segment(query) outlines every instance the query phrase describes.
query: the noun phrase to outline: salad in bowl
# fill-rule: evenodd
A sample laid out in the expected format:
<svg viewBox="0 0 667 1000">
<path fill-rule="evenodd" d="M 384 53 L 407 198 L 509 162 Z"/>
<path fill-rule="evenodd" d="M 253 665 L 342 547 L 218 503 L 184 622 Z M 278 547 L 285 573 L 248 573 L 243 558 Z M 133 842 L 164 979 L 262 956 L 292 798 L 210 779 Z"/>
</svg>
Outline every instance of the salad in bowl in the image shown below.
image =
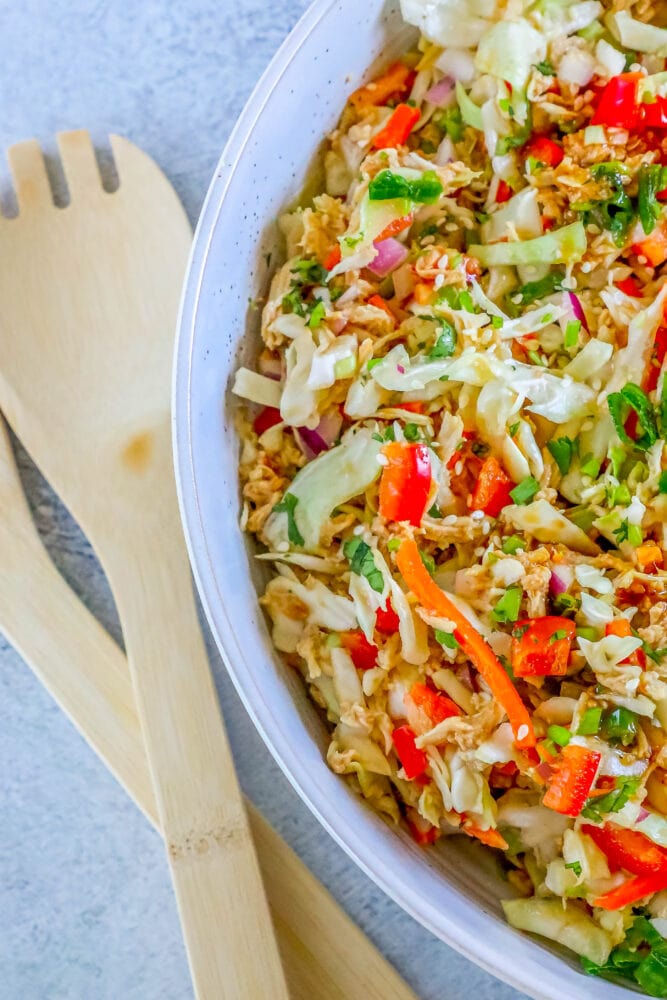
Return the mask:
<svg viewBox="0 0 667 1000">
<path fill-rule="evenodd" d="M 403 17 L 422 32 L 418 45 L 350 95 L 338 125 L 325 142 L 318 192 L 279 220 L 287 249 L 262 306 L 262 349 L 255 368 L 239 368 L 233 389 L 246 403 L 239 414 L 243 528 L 257 537 L 272 574 L 262 598 L 276 648 L 300 675 L 331 727 L 327 763 L 392 823 L 405 825 L 424 849 L 451 834 L 473 837 L 498 853 L 507 874 L 507 921 L 574 950 L 589 973 L 632 979 L 651 996 L 667 996 L 667 454 L 667 30 L 659 24 L 659 6 L 640 0 L 508 0 L 402 0 Z"/>
</svg>

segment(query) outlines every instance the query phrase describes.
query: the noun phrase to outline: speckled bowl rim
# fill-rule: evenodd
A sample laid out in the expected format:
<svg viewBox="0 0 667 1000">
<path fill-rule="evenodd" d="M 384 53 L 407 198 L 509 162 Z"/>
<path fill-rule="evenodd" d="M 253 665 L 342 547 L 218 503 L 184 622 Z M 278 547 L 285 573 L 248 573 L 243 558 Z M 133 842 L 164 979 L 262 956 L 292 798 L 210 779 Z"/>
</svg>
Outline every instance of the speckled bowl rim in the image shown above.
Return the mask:
<svg viewBox="0 0 667 1000">
<path fill-rule="evenodd" d="M 517 989 L 539 1000 L 561 1000 L 565 994 L 571 1000 L 620 1000 L 638 995 L 635 991 L 587 977 L 541 945 L 507 928 L 512 938 L 480 935 L 476 915 L 483 921 L 491 919 L 480 904 L 456 898 L 457 890 L 450 885 L 452 912 L 426 904 L 407 879 L 385 869 L 372 849 L 372 837 L 345 828 L 333 804 L 303 775 L 289 741 L 278 725 L 271 725 L 270 711 L 244 668 L 244 655 L 225 607 L 207 541 L 207 532 L 201 513 L 199 487 L 195 474 L 192 435 L 193 380 L 192 367 L 201 291 L 216 226 L 231 180 L 269 97 L 298 51 L 303 47 L 319 23 L 340 0 L 315 0 L 289 35 L 255 87 L 221 155 L 198 222 L 183 291 L 175 354 L 172 416 L 176 475 L 181 513 L 196 583 L 214 638 L 240 698 L 269 750 L 298 794 L 332 837 L 372 880 L 418 922 L 470 960 Z M 463 917 L 467 908 L 473 927 L 468 927 Z M 512 940 L 509 952 L 500 946 Z"/>
</svg>

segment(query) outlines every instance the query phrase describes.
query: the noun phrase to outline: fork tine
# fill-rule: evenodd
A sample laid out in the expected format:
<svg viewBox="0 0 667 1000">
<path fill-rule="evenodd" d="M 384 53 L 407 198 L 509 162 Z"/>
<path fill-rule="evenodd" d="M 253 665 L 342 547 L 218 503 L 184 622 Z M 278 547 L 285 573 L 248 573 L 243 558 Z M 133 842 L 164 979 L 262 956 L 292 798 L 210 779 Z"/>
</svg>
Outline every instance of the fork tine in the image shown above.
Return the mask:
<svg viewBox="0 0 667 1000">
<path fill-rule="evenodd" d="M 59 151 L 70 195 L 70 201 L 102 195 L 103 192 L 101 178 L 90 136 L 87 130 L 75 130 L 58 133 L 57 140 Z"/>
<path fill-rule="evenodd" d="M 7 156 L 13 180 L 20 214 L 35 208 L 53 207 L 53 200 L 43 155 L 40 145 L 36 140 L 32 139 L 11 146 L 7 152 Z"/>
</svg>

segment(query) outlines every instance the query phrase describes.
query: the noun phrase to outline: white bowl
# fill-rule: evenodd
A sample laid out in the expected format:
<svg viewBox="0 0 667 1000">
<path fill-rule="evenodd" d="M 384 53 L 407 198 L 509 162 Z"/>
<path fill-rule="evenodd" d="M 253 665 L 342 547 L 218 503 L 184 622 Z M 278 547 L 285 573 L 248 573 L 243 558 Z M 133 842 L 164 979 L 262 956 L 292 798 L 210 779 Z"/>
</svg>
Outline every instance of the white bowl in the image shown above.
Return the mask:
<svg viewBox="0 0 667 1000">
<path fill-rule="evenodd" d="M 223 153 L 200 218 L 184 293 L 176 357 L 174 410 L 177 471 L 184 522 L 199 591 L 218 646 L 239 693 L 266 744 L 300 795 L 332 836 L 379 886 L 425 927 L 473 961 L 528 995 L 546 1000 L 619 1000 L 635 992 L 583 975 L 575 960 L 506 926 L 498 900 L 510 892 L 487 855 L 463 838 L 448 839 L 429 851 L 417 847 L 408 836 L 382 822 L 325 763 L 326 728 L 300 682 L 275 653 L 256 596 L 263 579 L 238 523 L 237 439 L 233 427 L 234 398 L 229 395 L 230 379 L 241 358 L 251 363 L 258 348 L 258 314 L 252 301 L 266 293 L 271 267 L 280 257 L 275 216 L 298 195 L 326 133 L 334 126 L 347 98 L 377 59 L 387 60 L 404 49 L 411 36 L 400 20 L 396 3 L 378 0 L 316 0 L 284 44 L 253 93 Z"/>
</svg>

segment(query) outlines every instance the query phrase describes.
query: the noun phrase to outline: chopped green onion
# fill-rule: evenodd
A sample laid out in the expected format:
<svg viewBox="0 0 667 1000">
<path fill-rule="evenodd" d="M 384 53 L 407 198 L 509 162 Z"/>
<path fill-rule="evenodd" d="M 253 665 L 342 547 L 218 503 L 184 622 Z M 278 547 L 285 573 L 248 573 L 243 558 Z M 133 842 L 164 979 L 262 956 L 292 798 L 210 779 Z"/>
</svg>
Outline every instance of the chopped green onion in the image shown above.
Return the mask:
<svg viewBox="0 0 667 1000">
<path fill-rule="evenodd" d="M 631 493 L 625 482 L 617 486 L 612 488 L 610 495 L 610 502 L 611 506 L 629 506 L 632 500 Z"/>
<path fill-rule="evenodd" d="M 602 721 L 601 736 L 612 744 L 620 744 L 627 748 L 634 743 L 638 733 L 638 716 L 629 709 L 622 707 L 618 707 L 606 711 Z"/>
<path fill-rule="evenodd" d="M 495 315 L 491 316 L 491 324 L 494 329 L 501 329 L 503 326 L 503 321 L 502 317 Z"/>
<path fill-rule="evenodd" d="M 397 538 L 390 538 L 387 543 L 387 548 L 389 552 L 396 552 L 400 548 L 401 544 L 401 539 Z"/>
<path fill-rule="evenodd" d="M 556 462 L 560 472 L 563 476 L 567 474 L 570 468 L 573 456 L 576 451 L 577 443 L 568 437 L 564 437 L 547 442 L 547 448 Z"/>
<path fill-rule="evenodd" d="M 309 328 L 314 329 L 318 328 L 321 324 L 326 312 L 325 304 L 319 299 L 312 310 L 307 324 Z M 340 361 L 335 364 L 340 364 Z"/>
<path fill-rule="evenodd" d="M 621 470 L 627 456 L 625 450 L 621 447 L 615 446 L 610 449 L 609 455 L 612 467 L 612 473 L 617 479 L 621 479 Z"/>
<path fill-rule="evenodd" d="M 577 345 L 581 328 L 581 321 L 577 319 L 568 321 L 564 336 L 564 348 L 571 349 Z"/>
<path fill-rule="evenodd" d="M 434 576 L 436 568 L 435 562 L 432 556 L 422 550 L 418 550 L 423 564 L 431 576 Z"/>
<path fill-rule="evenodd" d="M 512 623 L 518 620 L 521 603 L 523 595 L 523 589 L 517 585 L 510 585 L 495 606 L 490 615 L 496 622 L 505 624 Z"/>
<path fill-rule="evenodd" d="M 563 747 L 569 744 L 571 737 L 571 733 L 567 728 L 557 725 L 552 725 L 548 727 L 547 733 L 548 737 L 557 745 Z"/>
<path fill-rule="evenodd" d="M 667 471 L 663 471 L 660 475 L 658 483 L 658 489 L 661 494 L 667 494 Z"/>
<path fill-rule="evenodd" d="M 598 733 L 602 715 L 602 707 L 594 707 L 586 710 L 582 716 L 577 731 L 577 735 L 594 735 Z"/>
<path fill-rule="evenodd" d="M 573 861 L 565 864 L 565 868 L 573 871 L 576 877 L 579 878 L 582 873 L 582 867 L 580 861 Z"/>
<path fill-rule="evenodd" d="M 509 492 L 515 504 L 522 505 L 529 503 L 539 490 L 539 483 L 534 477 L 528 476 Z"/>
<path fill-rule="evenodd" d="M 370 201 L 383 201 L 404 198 L 417 203 L 432 204 L 437 201 L 443 190 L 442 184 L 435 171 L 427 170 L 419 177 L 414 180 L 410 180 L 386 168 L 376 175 L 370 183 L 368 191 Z"/>
<path fill-rule="evenodd" d="M 436 641 L 445 648 L 451 650 L 459 649 L 459 644 L 454 635 L 441 630 L 436 629 L 434 633 Z"/>
<path fill-rule="evenodd" d="M 596 641 L 598 637 L 598 632 L 594 627 L 586 626 L 582 626 L 576 628 L 576 635 L 580 638 L 585 639 L 589 641 Z"/>
<path fill-rule="evenodd" d="M 589 476 L 594 479 L 598 476 L 600 469 L 600 462 L 591 455 L 585 457 L 580 467 L 582 474 Z"/>
<path fill-rule="evenodd" d="M 515 554 L 518 550 L 526 548 L 526 541 L 517 535 L 512 535 L 505 539 L 502 544 L 502 552 L 509 555 Z"/>
</svg>

